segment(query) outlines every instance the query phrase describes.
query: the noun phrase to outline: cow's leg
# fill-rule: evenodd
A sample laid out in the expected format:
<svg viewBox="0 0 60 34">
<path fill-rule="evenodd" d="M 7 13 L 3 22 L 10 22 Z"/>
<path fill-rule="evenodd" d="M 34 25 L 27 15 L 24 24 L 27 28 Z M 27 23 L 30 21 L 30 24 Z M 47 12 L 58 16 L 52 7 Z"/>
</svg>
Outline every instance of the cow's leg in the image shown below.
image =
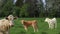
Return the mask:
<svg viewBox="0 0 60 34">
<path fill-rule="evenodd" d="M 3 34 L 3 32 L 0 32 L 0 34 Z"/>
<path fill-rule="evenodd" d="M 49 26 L 49 30 L 51 28 L 50 24 L 48 24 Z"/>
<path fill-rule="evenodd" d="M 9 34 L 9 31 L 4 32 L 7 34 Z"/>
<path fill-rule="evenodd" d="M 38 27 L 36 23 L 34 26 L 34 27 L 37 32 L 38 32 Z"/>
<path fill-rule="evenodd" d="M 57 23 L 54 24 L 55 28 L 57 28 Z"/>
<path fill-rule="evenodd" d="M 24 26 L 24 27 L 27 32 L 27 26 Z"/>
<path fill-rule="evenodd" d="M 38 29 L 37 27 L 37 31 L 38 33 Z"/>
<path fill-rule="evenodd" d="M 33 24 L 32 26 L 34 30 L 35 33 L 35 26 Z"/>
<path fill-rule="evenodd" d="M 54 23 L 50 24 L 51 29 L 55 28 L 54 27 L 54 24 L 52 24 Z"/>
<path fill-rule="evenodd" d="M 38 33 L 38 28 L 39 27 L 35 26 L 35 29 Z"/>
</svg>

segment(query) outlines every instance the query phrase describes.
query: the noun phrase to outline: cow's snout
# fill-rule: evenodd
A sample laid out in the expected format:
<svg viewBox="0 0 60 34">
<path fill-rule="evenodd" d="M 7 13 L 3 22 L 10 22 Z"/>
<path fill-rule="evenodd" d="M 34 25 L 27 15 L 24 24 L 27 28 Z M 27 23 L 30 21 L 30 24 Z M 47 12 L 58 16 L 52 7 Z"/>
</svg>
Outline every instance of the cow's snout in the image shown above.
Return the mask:
<svg viewBox="0 0 60 34">
<path fill-rule="evenodd" d="M 14 25 L 11 25 L 11 27 L 14 27 Z"/>
<path fill-rule="evenodd" d="M 11 21 L 10 26 L 11 27 L 15 26 L 14 25 Z"/>
</svg>

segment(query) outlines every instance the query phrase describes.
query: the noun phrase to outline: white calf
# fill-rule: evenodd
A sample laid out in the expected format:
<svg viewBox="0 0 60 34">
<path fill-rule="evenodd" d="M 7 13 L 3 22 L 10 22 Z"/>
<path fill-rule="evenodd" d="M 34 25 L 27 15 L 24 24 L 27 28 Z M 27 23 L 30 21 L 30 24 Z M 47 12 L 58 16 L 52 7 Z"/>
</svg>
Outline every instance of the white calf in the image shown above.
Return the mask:
<svg viewBox="0 0 60 34">
<path fill-rule="evenodd" d="M 48 22 L 49 28 L 50 29 L 57 28 L 57 22 L 56 18 L 51 19 L 47 18 L 46 17 L 45 22 Z"/>
</svg>

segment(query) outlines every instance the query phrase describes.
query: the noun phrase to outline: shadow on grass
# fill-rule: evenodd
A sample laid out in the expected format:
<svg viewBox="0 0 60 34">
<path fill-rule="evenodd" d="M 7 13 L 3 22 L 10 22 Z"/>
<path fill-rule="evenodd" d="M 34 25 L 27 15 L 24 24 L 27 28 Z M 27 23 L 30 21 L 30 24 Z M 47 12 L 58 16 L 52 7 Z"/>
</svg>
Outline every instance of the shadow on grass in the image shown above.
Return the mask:
<svg viewBox="0 0 60 34">
<path fill-rule="evenodd" d="M 41 34 L 48 34 L 46 32 L 42 32 Z"/>
<path fill-rule="evenodd" d="M 13 26 L 17 28 L 19 27 L 20 28 L 25 28 L 22 26 Z"/>
<path fill-rule="evenodd" d="M 31 32 L 31 34 L 36 34 L 33 32 Z"/>
<path fill-rule="evenodd" d="M 26 34 L 26 32 L 22 31 L 21 30 L 20 34 Z"/>
<path fill-rule="evenodd" d="M 60 34 L 60 32 L 58 33 L 59 34 Z"/>
<path fill-rule="evenodd" d="M 21 28 L 25 28 L 23 26 L 19 26 Z"/>
</svg>

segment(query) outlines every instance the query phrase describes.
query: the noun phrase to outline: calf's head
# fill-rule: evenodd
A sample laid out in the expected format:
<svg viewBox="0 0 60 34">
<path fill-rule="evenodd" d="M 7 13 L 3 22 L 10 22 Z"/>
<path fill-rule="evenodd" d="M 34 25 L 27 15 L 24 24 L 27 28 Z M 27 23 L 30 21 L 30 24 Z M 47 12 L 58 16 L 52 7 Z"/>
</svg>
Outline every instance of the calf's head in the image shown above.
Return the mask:
<svg viewBox="0 0 60 34">
<path fill-rule="evenodd" d="M 21 23 L 24 24 L 24 20 L 21 20 Z"/>
<path fill-rule="evenodd" d="M 45 22 L 48 22 L 49 20 L 49 18 L 47 18 L 46 17 Z"/>
</svg>

